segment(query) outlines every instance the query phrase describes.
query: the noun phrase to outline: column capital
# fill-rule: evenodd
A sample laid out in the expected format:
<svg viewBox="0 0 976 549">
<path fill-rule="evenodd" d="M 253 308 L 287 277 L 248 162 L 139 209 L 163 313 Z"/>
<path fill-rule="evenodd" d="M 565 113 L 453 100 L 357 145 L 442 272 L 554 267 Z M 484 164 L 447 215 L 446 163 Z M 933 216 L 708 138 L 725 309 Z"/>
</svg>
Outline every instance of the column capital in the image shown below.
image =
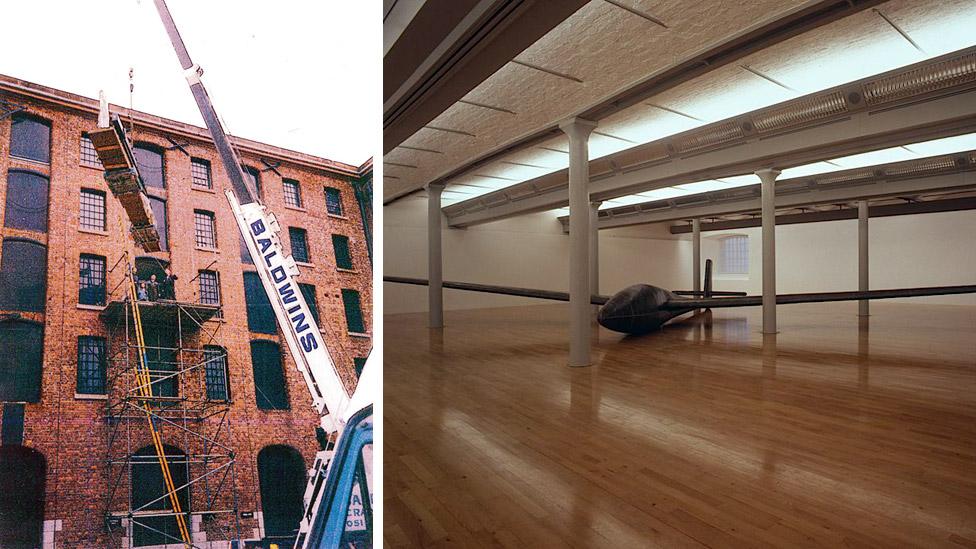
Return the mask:
<svg viewBox="0 0 976 549">
<path fill-rule="evenodd" d="M 433 183 L 425 185 L 426 190 L 428 191 L 428 195 L 434 197 L 439 197 L 447 185 L 444 183 Z"/>
<path fill-rule="evenodd" d="M 773 168 L 763 168 L 757 170 L 754 172 L 761 180 L 765 181 L 767 178 L 773 181 L 781 174 L 781 170 Z"/>
<path fill-rule="evenodd" d="M 598 209 L 603 204 L 603 200 L 591 200 L 590 203 L 591 208 Z"/>
<path fill-rule="evenodd" d="M 586 138 L 592 130 L 596 128 L 598 124 L 597 122 L 577 117 L 570 117 L 559 122 L 558 126 L 561 130 L 572 138 Z"/>
</svg>

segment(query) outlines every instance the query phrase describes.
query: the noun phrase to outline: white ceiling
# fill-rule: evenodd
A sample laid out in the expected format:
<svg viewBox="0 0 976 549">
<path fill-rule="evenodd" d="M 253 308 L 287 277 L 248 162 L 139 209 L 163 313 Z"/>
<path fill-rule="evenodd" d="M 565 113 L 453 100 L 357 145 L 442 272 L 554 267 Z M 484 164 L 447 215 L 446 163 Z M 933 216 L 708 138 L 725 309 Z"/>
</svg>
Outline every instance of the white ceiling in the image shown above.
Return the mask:
<svg viewBox="0 0 976 549">
<path fill-rule="evenodd" d="M 515 59 L 579 79 L 582 83 L 514 63 L 507 64 L 462 100 L 503 108 L 516 115 L 458 102 L 427 126 L 458 131 L 462 134 L 424 128 L 386 156 L 385 196 L 418 187 L 495 148 L 572 115 L 603 98 L 761 20 L 795 8 L 800 2 L 748 2 L 741 5 L 714 0 L 699 3 L 634 1 L 630 3 L 669 25 L 667 29 L 601 0 L 594 0 Z M 589 143 L 592 159 L 701 125 L 976 44 L 976 0 L 893 0 L 760 51 L 601 120 Z M 560 136 L 534 147 L 519 151 L 452 182 L 443 195 L 447 205 L 567 167 L 566 139 Z"/>
</svg>

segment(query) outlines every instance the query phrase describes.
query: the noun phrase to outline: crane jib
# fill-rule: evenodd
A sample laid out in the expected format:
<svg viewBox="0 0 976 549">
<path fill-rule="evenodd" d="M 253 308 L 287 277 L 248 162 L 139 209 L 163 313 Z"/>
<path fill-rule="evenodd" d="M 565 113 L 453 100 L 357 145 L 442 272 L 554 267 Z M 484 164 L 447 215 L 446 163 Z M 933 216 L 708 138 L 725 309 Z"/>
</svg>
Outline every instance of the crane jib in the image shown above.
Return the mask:
<svg viewBox="0 0 976 549">
<path fill-rule="evenodd" d="M 311 316 L 309 311 L 303 310 L 303 303 L 295 296 L 295 287 L 288 272 L 282 262 L 283 258 L 274 247 L 271 239 L 260 237 L 268 231 L 263 220 L 259 219 L 249 223 L 250 231 L 258 247 L 274 283 L 276 291 L 281 298 L 294 332 L 297 336 L 302 349 L 307 353 L 319 347 L 316 330 L 310 330 L 311 326 L 307 321 Z"/>
</svg>

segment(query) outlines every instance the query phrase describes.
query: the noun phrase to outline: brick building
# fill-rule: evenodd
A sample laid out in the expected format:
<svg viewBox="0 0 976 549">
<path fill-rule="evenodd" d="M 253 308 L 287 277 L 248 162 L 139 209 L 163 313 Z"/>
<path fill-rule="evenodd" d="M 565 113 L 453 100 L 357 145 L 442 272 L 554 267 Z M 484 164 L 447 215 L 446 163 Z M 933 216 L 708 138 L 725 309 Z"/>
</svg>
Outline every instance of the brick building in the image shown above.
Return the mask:
<svg viewBox="0 0 976 549">
<path fill-rule="evenodd" d="M 162 438 L 173 472 L 184 510 L 189 512 L 194 540 L 202 547 L 229 547 L 228 539 L 286 539 L 297 525 L 306 473 L 320 444 L 316 436 L 318 417 L 257 280 L 223 192 L 230 184 L 205 129 L 114 106 L 129 130 L 165 250 L 149 255 L 134 247 L 123 208 L 108 190 L 86 132 L 96 128 L 98 101 L 0 75 L 0 325 L 0 420 L 0 546 L 50 548 L 159 546 L 171 539 L 173 522 L 146 421 L 132 408 L 133 319 L 125 301 L 130 270 L 140 280 L 170 268 L 177 277 L 173 301 L 141 304 L 148 362 L 155 366 L 153 390 Z M 243 139 L 233 140 L 265 203 L 280 221 L 282 246 L 300 263 L 302 290 L 318 314 L 319 326 L 350 392 L 371 346 L 372 278 L 370 231 L 371 163 L 357 167 Z"/>
</svg>

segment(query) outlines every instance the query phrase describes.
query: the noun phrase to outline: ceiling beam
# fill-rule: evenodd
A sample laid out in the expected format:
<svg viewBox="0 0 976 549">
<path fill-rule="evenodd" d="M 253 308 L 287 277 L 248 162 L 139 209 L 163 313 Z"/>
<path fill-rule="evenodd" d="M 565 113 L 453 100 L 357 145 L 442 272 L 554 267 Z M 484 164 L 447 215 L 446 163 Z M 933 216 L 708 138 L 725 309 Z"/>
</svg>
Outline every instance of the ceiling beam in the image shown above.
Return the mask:
<svg viewBox="0 0 976 549">
<path fill-rule="evenodd" d="M 976 46 L 924 62 L 724 120 L 590 161 L 590 193 L 593 200 L 605 200 L 669 186 L 749 173 L 763 167 L 787 168 L 831 158 L 976 131 Z M 451 227 L 463 227 L 527 213 L 565 207 L 568 203 L 565 169 L 443 208 Z M 962 76 L 950 76 L 947 67 L 963 67 Z"/>
<path fill-rule="evenodd" d="M 794 37 L 880 4 L 883 0 L 822 0 L 807 2 L 777 18 L 743 30 L 718 43 L 711 44 L 691 54 L 686 58 L 652 74 L 637 83 L 589 105 L 581 105 L 576 116 L 592 120 L 599 120 L 730 63 Z M 554 122 L 485 153 L 437 177 L 431 183 L 445 183 L 490 164 L 511 154 L 536 145 L 562 133 Z M 410 193 L 413 189 L 405 188 L 397 193 L 386 196 L 383 202 L 388 203 Z"/>
<path fill-rule="evenodd" d="M 460 99 L 503 66 L 583 6 L 589 0 L 428 0 L 419 10 L 384 57 L 384 155 L 396 147 Z"/>
<path fill-rule="evenodd" d="M 821 204 L 827 204 L 940 192 L 951 192 L 976 189 L 976 153 L 971 153 L 966 165 L 949 171 L 938 171 L 900 178 L 890 178 L 884 175 L 823 185 L 809 184 L 809 178 L 799 178 L 778 182 L 775 207 L 779 210 Z M 726 215 L 754 212 L 761 209 L 759 184 L 738 188 L 684 197 L 686 204 L 677 206 L 674 201 L 658 201 L 666 204 L 652 208 L 647 205 L 633 205 L 601 211 L 598 220 L 598 229 L 605 229 L 686 220 L 697 218 L 704 219 Z M 564 231 L 568 229 L 568 218 L 564 216 L 560 218 Z"/>
<path fill-rule="evenodd" d="M 968 197 L 964 198 L 943 199 L 901 204 L 869 206 L 869 216 L 873 218 L 882 217 L 972 210 L 976 209 L 976 198 Z M 775 222 L 777 226 L 784 225 L 858 219 L 858 208 L 846 207 L 835 210 L 777 215 Z M 709 231 L 761 227 L 761 219 L 721 220 L 713 222 L 702 222 L 701 231 Z M 692 232 L 691 226 L 682 224 L 669 227 L 671 234 L 683 234 Z"/>
</svg>

